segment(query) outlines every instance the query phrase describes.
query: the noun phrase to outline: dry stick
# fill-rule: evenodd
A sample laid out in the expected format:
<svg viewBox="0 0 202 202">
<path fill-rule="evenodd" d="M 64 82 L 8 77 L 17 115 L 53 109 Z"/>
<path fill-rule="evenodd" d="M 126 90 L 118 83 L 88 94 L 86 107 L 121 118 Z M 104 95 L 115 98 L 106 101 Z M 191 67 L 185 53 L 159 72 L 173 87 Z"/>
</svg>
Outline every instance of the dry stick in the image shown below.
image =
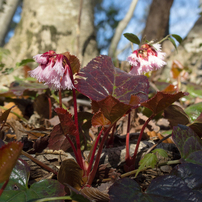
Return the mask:
<svg viewBox="0 0 202 202">
<path fill-rule="evenodd" d="M 57 174 L 57 172 L 45 164 L 33 157 L 26 152 L 22 150 L 21 153 L 23 155 L 27 157 L 37 164 L 40 165 L 40 166 L 48 171 L 49 171 L 55 174 L 56 176 Z"/>
<path fill-rule="evenodd" d="M 179 164 L 180 162 L 180 160 L 173 160 L 171 161 L 163 162 L 159 164 L 158 163 L 158 167 L 165 166 L 163 165 L 168 165 Z M 128 177 L 128 176 L 136 174 L 138 171 L 138 169 L 131 171 L 121 175 L 120 178 Z M 102 182 L 106 182 L 111 180 L 111 178 L 105 178 L 107 179 L 103 179 Z M 153 167 L 150 166 L 146 167 L 140 171 L 144 171 L 150 168 L 151 168 Z"/>
<path fill-rule="evenodd" d="M 146 154 L 150 153 L 153 149 L 165 140 L 172 136 L 172 134 L 171 134 L 169 135 L 168 135 L 160 140 L 155 144 L 151 147 L 149 148 L 145 154 Z"/>
</svg>

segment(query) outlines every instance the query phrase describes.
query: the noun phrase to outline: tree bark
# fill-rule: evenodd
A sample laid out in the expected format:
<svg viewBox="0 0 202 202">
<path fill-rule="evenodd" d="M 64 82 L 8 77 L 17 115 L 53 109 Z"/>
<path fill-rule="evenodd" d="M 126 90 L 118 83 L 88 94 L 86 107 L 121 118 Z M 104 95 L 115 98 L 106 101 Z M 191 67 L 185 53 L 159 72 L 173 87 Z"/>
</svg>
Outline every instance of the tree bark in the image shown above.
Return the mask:
<svg viewBox="0 0 202 202">
<path fill-rule="evenodd" d="M 157 41 L 162 39 L 164 37 L 169 34 L 169 21 L 170 9 L 173 3 L 173 0 L 153 0 L 152 4 L 151 4 L 145 28 L 142 35 L 142 41 L 145 39 L 149 41 L 153 40 Z"/>
<path fill-rule="evenodd" d="M 121 38 L 122 33 L 128 24 L 133 15 L 136 5 L 138 1 L 139 0 L 132 0 L 132 2 L 126 15 L 123 20 L 120 21 L 117 27 L 114 35 L 111 42 L 109 49 L 108 54 L 110 57 L 114 57 L 116 55 L 115 53 L 119 42 Z"/>
<path fill-rule="evenodd" d="M 167 78 L 170 73 L 170 69 L 174 60 L 177 60 L 181 62 L 183 66 L 189 69 L 190 71 L 188 80 L 195 83 L 200 84 L 202 83 L 202 45 L 201 47 L 202 41 L 202 16 L 200 16 L 198 20 L 196 22 L 193 27 L 190 31 L 187 36 L 183 41 L 181 45 L 178 48 L 178 52 L 174 51 L 171 55 L 167 61 L 167 66 L 170 68 L 165 68 L 164 73 L 163 71 L 162 79 Z"/>
<path fill-rule="evenodd" d="M 4 44 L 4 39 L 7 33 L 11 22 L 18 5 L 20 1 L 21 0 L 12 0 L 6 1 L 0 0 L 0 28 L 1 26 L 0 33 L 0 46 L 3 46 Z"/>
<path fill-rule="evenodd" d="M 12 60 L 6 62 L 6 66 L 14 66 L 16 62 L 20 62 L 22 59 L 31 58 L 36 54 L 43 53 L 49 50 L 53 50 L 57 53 L 62 53 L 67 51 L 78 56 L 83 65 L 86 65 L 92 58 L 98 55 L 97 45 L 95 40 L 94 17 L 93 8 L 94 10 L 93 0 L 84 0 L 83 2 L 80 20 L 82 21 L 79 22 L 79 13 L 81 2 L 80 0 L 35 0 L 34 2 L 29 0 L 23 0 L 23 8 L 20 21 L 15 30 L 15 34 L 5 46 L 5 48 L 11 51 Z M 13 75 L 18 75 L 23 74 L 16 70 Z M 5 80 L 5 82 L 10 82 L 10 78 L 9 80 Z M 79 38 L 79 44 L 78 41 L 78 36 Z"/>
</svg>

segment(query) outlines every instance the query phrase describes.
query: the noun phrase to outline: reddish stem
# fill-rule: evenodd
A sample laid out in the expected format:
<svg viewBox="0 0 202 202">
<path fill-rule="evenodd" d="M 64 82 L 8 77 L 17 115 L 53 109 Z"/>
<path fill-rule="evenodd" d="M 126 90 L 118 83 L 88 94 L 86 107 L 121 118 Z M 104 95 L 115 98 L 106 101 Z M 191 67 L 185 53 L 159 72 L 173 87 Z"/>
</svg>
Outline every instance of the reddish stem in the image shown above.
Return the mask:
<svg viewBox="0 0 202 202">
<path fill-rule="evenodd" d="M 9 181 L 9 180 L 10 179 L 6 180 L 2 187 L 1 186 L 0 192 L 0 196 L 1 196 Z"/>
<path fill-rule="evenodd" d="M 130 137 L 129 130 L 130 132 L 130 125 L 131 115 L 129 111 L 128 116 L 128 122 L 127 127 L 126 142 L 126 154 L 125 159 L 126 161 L 131 159 L 130 152 L 129 153 L 130 149 L 130 145 L 129 141 Z"/>
<path fill-rule="evenodd" d="M 97 137 L 94 145 L 92 153 L 89 164 L 87 172 L 87 176 L 88 176 L 91 170 L 94 158 L 96 151 L 97 146 L 100 138 L 104 128 L 103 126 Z"/>
<path fill-rule="evenodd" d="M 90 173 L 89 179 L 87 183 L 90 185 L 91 185 L 96 174 L 99 164 L 100 157 L 102 152 L 103 147 L 108 135 L 111 128 L 114 124 L 110 126 L 105 132 L 99 147 L 96 157 L 95 163 L 93 168 L 91 172 Z"/>
<path fill-rule="evenodd" d="M 51 119 L 52 115 L 52 105 L 50 96 L 47 96 L 49 104 L 49 119 Z"/>
<path fill-rule="evenodd" d="M 61 109 L 62 107 L 62 100 L 61 87 L 59 90 L 59 103 Z"/>
<path fill-rule="evenodd" d="M 116 123 L 117 123 L 116 121 L 113 127 L 112 132 L 107 144 L 107 147 L 111 145 L 113 145 L 114 139 L 114 134 L 116 127 Z"/>
<path fill-rule="evenodd" d="M 69 138 L 67 134 L 65 134 L 65 136 L 71 145 L 72 148 L 75 155 L 76 160 L 80 167 L 82 168 L 83 162 L 82 164 L 82 159 L 80 159 L 77 153 L 77 151 L 71 139 L 70 140 L 70 136 Z"/>
<path fill-rule="evenodd" d="M 77 107 L 76 94 L 75 88 L 72 88 L 73 97 L 74 107 L 74 119 L 77 130 L 76 141 L 77 149 L 77 153 L 79 160 L 79 161 L 81 164 L 81 169 L 84 170 L 83 160 L 81 152 L 80 139 L 79 132 L 78 117 Z M 67 57 L 65 56 L 64 56 L 67 63 L 69 67 L 68 69 L 70 77 L 72 81 L 73 86 L 74 86 L 74 82 L 72 69 L 69 61 Z"/>
<path fill-rule="evenodd" d="M 132 158 L 132 163 L 135 164 L 135 161 L 137 154 L 140 142 L 142 138 L 143 133 L 145 128 L 148 124 L 151 119 L 156 115 L 154 114 L 152 114 L 147 120 L 144 124 L 142 128 L 139 136 L 138 139 L 134 154 Z"/>
</svg>

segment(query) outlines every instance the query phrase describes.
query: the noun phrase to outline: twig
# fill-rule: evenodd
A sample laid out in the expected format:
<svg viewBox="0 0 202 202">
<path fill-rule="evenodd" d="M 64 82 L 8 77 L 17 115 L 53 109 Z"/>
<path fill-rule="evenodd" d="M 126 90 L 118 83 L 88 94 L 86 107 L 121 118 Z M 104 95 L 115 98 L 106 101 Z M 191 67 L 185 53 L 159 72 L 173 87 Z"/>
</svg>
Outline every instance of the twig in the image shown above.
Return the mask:
<svg viewBox="0 0 202 202">
<path fill-rule="evenodd" d="M 145 154 L 146 154 L 150 153 L 153 149 L 165 140 L 172 136 L 172 134 L 168 135 L 157 142 L 156 144 L 149 148 Z"/>
<path fill-rule="evenodd" d="M 39 165 L 46 170 L 51 172 L 55 174 L 56 176 L 57 174 L 57 172 L 45 164 L 33 157 L 26 152 L 22 150 L 21 153 L 23 155 L 30 159 L 34 162 Z"/>
<path fill-rule="evenodd" d="M 171 160 L 173 161 L 169 161 L 163 162 L 159 164 L 158 163 L 158 167 L 165 166 L 163 165 L 168 165 L 179 164 L 180 162 L 180 160 Z M 127 177 L 131 175 L 137 174 L 136 173 L 140 170 L 137 169 L 132 171 L 131 171 L 121 175 L 120 177 L 122 178 Z M 105 178 L 107 179 L 103 179 L 102 182 L 106 182 L 111 180 L 111 178 Z M 140 171 L 144 171 L 150 168 L 151 168 L 153 167 L 150 166 L 146 167 Z"/>
</svg>

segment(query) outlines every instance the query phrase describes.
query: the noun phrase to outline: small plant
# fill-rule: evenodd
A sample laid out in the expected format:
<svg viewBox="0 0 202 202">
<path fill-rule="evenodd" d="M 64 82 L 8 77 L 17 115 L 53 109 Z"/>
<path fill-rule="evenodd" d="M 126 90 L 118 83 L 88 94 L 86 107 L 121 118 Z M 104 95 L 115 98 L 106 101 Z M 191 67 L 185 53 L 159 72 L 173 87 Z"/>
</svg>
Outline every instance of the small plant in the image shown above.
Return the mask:
<svg viewBox="0 0 202 202">
<path fill-rule="evenodd" d="M 59 92 L 59 103 L 60 107 L 55 109 L 60 121 L 60 123 L 54 127 L 50 135 L 49 142 L 49 148 L 54 150 L 62 148 L 65 142 L 69 142 L 74 153 L 76 161 L 67 161 L 63 163 L 58 174 L 58 180 L 65 184 L 64 177 L 72 181 L 72 176 L 75 176 L 73 187 L 79 190 L 83 187 L 92 185 L 96 173 L 98 168 L 102 150 L 107 141 L 112 141 L 117 121 L 122 117 L 128 115 L 128 123 L 130 123 L 130 116 L 131 110 L 141 107 L 147 107 L 152 113 L 148 120 L 144 123 L 137 141 L 137 144 L 133 155 L 130 157 L 129 150 L 130 145 L 129 138 L 130 124 L 128 124 L 126 139 L 126 144 L 125 171 L 131 171 L 135 169 L 135 163 L 140 142 L 145 128 L 152 119 L 157 115 L 162 112 L 173 103 L 189 93 L 177 92 L 172 85 L 162 91 L 158 91 L 152 98 L 148 99 L 149 87 L 149 81 L 147 77 L 142 74 L 159 69 L 167 63 L 164 60 L 164 54 L 161 50 L 160 42 L 155 43 L 153 42 L 147 42 L 138 49 L 133 52 L 128 58 L 131 68 L 129 73 L 123 71 L 115 67 L 110 57 L 102 55 L 91 60 L 84 68 L 80 69 L 80 63 L 77 57 L 67 52 L 59 54 L 51 50 L 45 53 L 34 56 L 35 61 L 40 65 L 37 68 L 29 72 L 30 75 L 46 85 L 50 88 Z M 79 120 L 77 109 L 76 90 L 90 99 L 92 104 L 93 116 L 89 118 L 93 126 L 98 127 L 98 135 L 92 146 L 88 159 L 84 159 L 81 148 L 81 123 Z M 157 165 L 157 158 L 155 153 L 167 157 L 166 151 L 159 149 L 155 149 L 150 153 L 145 155 L 143 159 L 139 162 L 140 166 L 137 170 L 136 175 L 144 168 L 150 166 L 153 168 Z M 67 89 L 72 91 L 74 107 L 74 116 L 62 107 L 62 91 Z M 133 34 L 126 33 L 125 35 L 131 42 L 139 44 L 139 39 Z M 176 46 L 174 41 L 171 36 L 180 42 L 181 38 L 176 35 L 169 35 L 162 40 L 168 39 Z M 73 174 L 66 172 L 66 168 L 71 168 Z M 7 180 L 8 176 L 1 181 Z M 6 185 L 1 189 L 3 190 Z"/>
</svg>

